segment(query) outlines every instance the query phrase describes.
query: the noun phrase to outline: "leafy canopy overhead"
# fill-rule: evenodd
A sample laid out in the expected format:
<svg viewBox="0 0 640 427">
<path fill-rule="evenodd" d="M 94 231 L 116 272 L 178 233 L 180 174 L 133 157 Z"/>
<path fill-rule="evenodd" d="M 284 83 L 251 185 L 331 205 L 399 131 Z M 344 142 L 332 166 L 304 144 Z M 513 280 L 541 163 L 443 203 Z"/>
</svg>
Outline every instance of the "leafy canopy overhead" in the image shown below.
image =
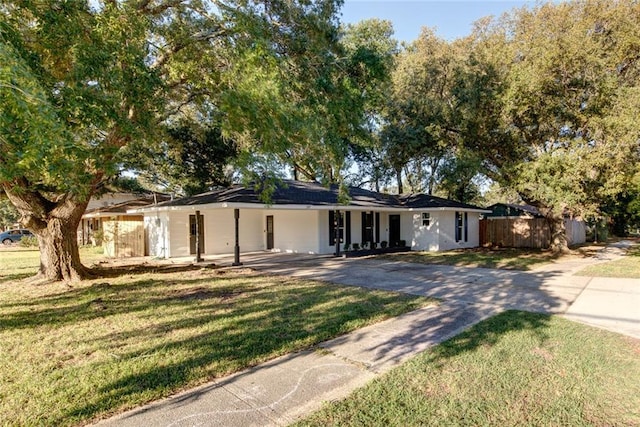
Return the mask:
<svg viewBox="0 0 640 427">
<path fill-rule="evenodd" d="M 304 162 L 309 176 L 337 182 L 345 165 L 347 141 L 358 134 L 362 123 L 363 87 L 371 82 L 352 70 L 362 70 L 364 62 L 345 55 L 339 43 L 338 12 L 341 0 L 258 1 L 232 0 L 208 1 L 139 0 L 119 1 L 37 1 L 17 0 L 2 3 L 0 16 L 0 187 L 20 212 L 22 222 L 40 237 L 43 270 L 48 278 L 77 277 L 81 271 L 74 233 L 89 198 L 122 170 L 145 163 L 131 160 L 142 156 L 145 145 L 159 153 L 158 144 L 179 140 L 200 150 L 204 145 L 234 142 L 241 159 L 264 158 L 291 164 Z M 201 177 L 207 170 L 191 169 Z M 221 166 L 208 164 L 208 171 Z"/>
<path fill-rule="evenodd" d="M 637 27 L 640 22 L 640 4 L 626 0 L 612 2 L 585 0 L 541 5 L 531 9 L 520 9 L 500 20 L 481 23 L 470 40 L 472 49 L 457 94 L 465 119 L 466 144 L 483 159 L 486 173 L 495 180 L 517 191 L 524 200 L 558 215 L 569 209 L 576 214 L 595 213 L 604 199 L 624 190 L 634 173 L 639 153 L 640 129 L 636 119 L 640 98 L 640 61 L 637 54 L 640 43 Z"/>
</svg>

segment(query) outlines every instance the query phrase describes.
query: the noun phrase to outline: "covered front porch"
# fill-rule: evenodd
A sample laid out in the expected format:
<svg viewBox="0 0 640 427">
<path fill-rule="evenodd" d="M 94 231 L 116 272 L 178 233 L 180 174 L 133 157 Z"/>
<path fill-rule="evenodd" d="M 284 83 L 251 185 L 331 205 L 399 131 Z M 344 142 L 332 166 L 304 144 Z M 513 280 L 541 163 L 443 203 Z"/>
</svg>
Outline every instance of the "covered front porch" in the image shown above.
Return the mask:
<svg viewBox="0 0 640 427">
<path fill-rule="evenodd" d="M 236 245 L 244 252 L 266 251 L 290 253 L 323 254 L 333 254 L 359 246 L 380 247 L 383 241 L 388 247 L 411 245 L 413 238 L 413 217 L 409 212 L 360 210 L 258 208 L 252 207 L 210 207 L 202 206 L 197 209 L 177 209 L 145 214 L 149 255 L 166 258 L 194 255 L 199 251 L 203 255 L 226 254 L 233 253 Z M 236 227 L 238 234 L 236 242 Z"/>
</svg>

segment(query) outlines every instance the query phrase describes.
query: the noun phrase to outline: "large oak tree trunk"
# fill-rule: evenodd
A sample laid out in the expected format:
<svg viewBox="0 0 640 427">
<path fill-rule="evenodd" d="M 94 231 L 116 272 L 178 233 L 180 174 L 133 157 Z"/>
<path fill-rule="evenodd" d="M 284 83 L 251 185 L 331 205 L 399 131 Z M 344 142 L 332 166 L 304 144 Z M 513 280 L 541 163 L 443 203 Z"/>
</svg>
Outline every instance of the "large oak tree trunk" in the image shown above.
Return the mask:
<svg viewBox="0 0 640 427">
<path fill-rule="evenodd" d="M 53 281 L 61 280 L 68 281 L 75 281 L 83 279 L 87 276 L 87 270 L 82 264 L 80 259 L 77 238 L 77 229 L 79 221 L 72 221 L 61 218 L 51 218 L 43 229 L 32 229 L 37 236 L 40 250 L 40 265 L 38 275 L 45 279 Z"/>
<path fill-rule="evenodd" d="M 88 200 L 82 200 L 68 194 L 63 195 L 53 202 L 37 192 L 14 191 L 5 187 L 5 191 L 10 200 L 21 214 L 20 222 L 37 236 L 40 250 L 40 265 L 37 277 L 49 281 L 74 281 L 86 278 L 89 274 L 89 270 L 83 266 L 80 259 L 77 238 L 77 229 L 83 214 L 88 204 Z"/>
<path fill-rule="evenodd" d="M 547 216 L 547 218 L 550 230 L 550 237 L 551 239 L 550 246 L 553 252 L 558 253 L 564 253 L 569 251 L 568 242 L 565 224 L 563 216 L 551 215 Z"/>
</svg>

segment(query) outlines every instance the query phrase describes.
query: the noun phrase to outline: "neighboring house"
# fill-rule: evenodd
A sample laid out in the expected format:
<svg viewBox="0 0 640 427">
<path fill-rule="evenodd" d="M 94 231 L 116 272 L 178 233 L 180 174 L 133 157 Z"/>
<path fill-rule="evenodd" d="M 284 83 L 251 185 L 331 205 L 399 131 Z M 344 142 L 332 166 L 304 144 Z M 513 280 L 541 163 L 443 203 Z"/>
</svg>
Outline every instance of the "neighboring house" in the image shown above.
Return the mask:
<svg viewBox="0 0 640 427">
<path fill-rule="evenodd" d="M 148 195 L 142 196 L 138 195 L 137 198 L 87 210 L 82 218 L 82 230 L 87 229 L 87 234 L 83 234 L 88 243 L 97 244 L 101 243 L 104 249 L 104 254 L 111 257 L 140 256 L 147 254 L 143 215 L 127 213 L 127 211 L 167 200 L 165 195 Z"/>
<path fill-rule="evenodd" d="M 79 225 L 77 232 L 78 243 L 81 245 L 96 244 L 95 233 L 101 234 L 102 230 L 102 216 L 98 215 L 87 215 L 96 213 L 103 209 L 133 200 L 139 199 L 142 195 L 138 194 L 125 192 L 118 192 L 114 193 L 104 193 L 99 196 L 91 198 Z"/>
<path fill-rule="evenodd" d="M 349 188 L 350 202 L 346 205 L 338 204 L 338 190 L 336 186 L 328 188 L 316 183 L 285 181 L 271 196 L 270 204 L 265 204 L 253 188 L 240 185 L 132 210 L 128 213 L 144 215 L 149 255 L 169 258 L 196 254 L 196 235 L 202 254 L 232 253 L 236 244 L 235 235 L 236 223 L 239 231 L 239 246 L 243 252 L 264 250 L 299 253 L 327 254 L 336 253 L 336 226 L 341 251 L 346 244 L 387 241 L 390 246 L 408 245 L 413 249 L 435 251 L 479 246 L 479 214 L 487 211 L 474 206 L 428 195 L 388 195 L 353 187 Z"/>
<path fill-rule="evenodd" d="M 480 224 L 480 244 L 507 247 L 548 248 L 551 243 L 551 234 L 548 221 L 535 207 L 528 205 L 522 205 L 498 203 L 487 207 L 490 213 L 485 213 Z M 586 228 L 584 220 L 565 217 L 565 226 L 568 244 L 573 245 L 584 243 L 586 239 Z"/>
<path fill-rule="evenodd" d="M 544 216 L 540 213 L 538 209 L 530 205 L 521 205 L 513 204 L 497 203 L 486 208 L 490 212 L 483 214 L 484 218 L 496 219 L 518 217 L 516 218 L 544 218 Z"/>
</svg>

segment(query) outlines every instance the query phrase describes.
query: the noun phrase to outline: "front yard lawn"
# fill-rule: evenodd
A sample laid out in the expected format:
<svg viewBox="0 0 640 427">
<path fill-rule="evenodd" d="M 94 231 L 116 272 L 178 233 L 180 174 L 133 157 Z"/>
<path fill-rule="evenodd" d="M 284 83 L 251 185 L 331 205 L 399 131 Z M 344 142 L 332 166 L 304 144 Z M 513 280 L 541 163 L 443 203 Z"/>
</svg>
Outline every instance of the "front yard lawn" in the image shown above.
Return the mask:
<svg viewBox="0 0 640 427">
<path fill-rule="evenodd" d="M 420 355 L 355 392 L 344 401 L 328 404 L 321 410 L 295 425 L 300 426 L 503 426 L 561 426 L 640 426 L 640 341 L 556 317 L 515 311 L 510 311 L 480 323 L 464 333 Z"/>
<path fill-rule="evenodd" d="M 578 272 L 577 275 L 596 277 L 607 277 L 630 278 L 640 278 L 640 246 L 636 245 L 630 249 L 624 257 L 617 260 L 612 261 L 589 266 Z"/>
<path fill-rule="evenodd" d="M 390 293 L 322 284 L 317 282 L 256 275 L 247 270 L 243 271 L 193 267 L 168 273 L 129 273 L 118 277 L 71 284 L 31 285 L 20 279 L 34 273 L 37 266 L 37 251 L 2 252 L 0 258 L 0 425 L 78 425 L 128 409 L 288 353 L 311 347 L 318 343 L 361 327 L 432 303 L 428 299 Z"/>
<path fill-rule="evenodd" d="M 504 248 L 500 249 L 484 248 L 476 248 L 438 252 L 410 252 L 382 255 L 380 257 L 387 260 L 429 264 L 506 269 L 511 270 L 530 270 L 538 266 L 555 261 L 559 257 L 550 250 Z"/>
</svg>

